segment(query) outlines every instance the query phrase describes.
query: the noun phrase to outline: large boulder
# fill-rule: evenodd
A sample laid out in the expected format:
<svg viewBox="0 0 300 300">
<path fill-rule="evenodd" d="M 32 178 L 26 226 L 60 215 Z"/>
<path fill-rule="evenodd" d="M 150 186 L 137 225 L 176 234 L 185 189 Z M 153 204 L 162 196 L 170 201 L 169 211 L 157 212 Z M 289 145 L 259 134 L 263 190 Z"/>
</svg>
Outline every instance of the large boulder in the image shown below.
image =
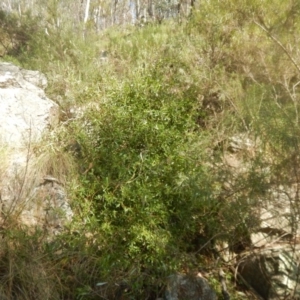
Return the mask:
<svg viewBox="0 0 300 300">
<path fill-rule="evenodd" d="M 11 217 L 15 218 L 21 223 L 30 226 L 42 226 L 52 231 L 62 227 L 64 223 L 72 218 L 72 212 L 62 183 L 58 180 L 49 176 L 54 174 L 43 174 L 42 168 L 36 168 L 38 143 L 59 123 L 59 106 L 47 97 L 43 89 L 47 86 L 47 80 L 45 76 L 37 71 L 24 70 L 10 63 L 0 63 L 0 156 L 1 160 L 0 173 L 0 222 L 3 223 Z"/>
</svg>

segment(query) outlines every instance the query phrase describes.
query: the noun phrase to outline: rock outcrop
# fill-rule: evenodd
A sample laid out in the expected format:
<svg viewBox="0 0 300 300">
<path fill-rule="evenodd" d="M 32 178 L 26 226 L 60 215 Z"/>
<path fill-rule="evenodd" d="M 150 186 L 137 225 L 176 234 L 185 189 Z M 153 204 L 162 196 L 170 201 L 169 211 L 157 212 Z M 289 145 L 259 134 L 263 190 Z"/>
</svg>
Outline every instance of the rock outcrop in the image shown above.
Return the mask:
<svg viewBox="0 0 300 300">
<path fill-rule="evenodd" d="M 43 136 L 59 123 L 59 108 L 57 104 L 47 98 L 43 89 L 47 86 L 47 80 L 45 76 L 37 71 L 24 70 L 10 63 L 0 63 L 0 155 L 1 159 L 0 174 L 0 223 L 4 223 L 10 217 L 16 218 L 20 223 L 30 226 L 41 226 L 52 232 L 63 226 L 64 222 L 72 218 L 72 212 L 62 184 L 57 179 L 47 180 L 47 175 L 35 169 L 36 165 L 36 149 Z"/>
<path fill-rule="evenodd" d="M 256 195 L 255 204 L 250 209 L 248 218 L 244 228 L 245 235 L 238 237 L 247 241 L 244 248 L 240 251 L 235 251 L 231 245 L 231 249 L 236 253 L 230 256 L 227 252 L 228 259 L 235 255 L 236 263 L 236 268 L 241 277 L 265 300 L 300 299 L 300 258 L 299 254 L 300 246 L 300 238 L 298 226 L 299 214 L 299 183 L 293 182 L 287 184 L 273 183 L 269 180 L 262 192 Z M 241 135 L 230 138 L 227 142 L 227 149 L 224 151 L 222 168 L 232 175 L 226 178 L 231 178 L 231 182 L 225 183 L 224 189 L 232 193 L 235 184 L 243 175 L 246 179 L 248 173 L 255 170 L 251 164 L 251 159 L 257 155 L 261 155 L 259 142 L 255 142 L 246 135 Z M 259 165 L 257 172 L 267 178 L 270 173 L 270 169 L 268 166 L 269 157 L 264 157 L 265 164 Z M 242 241 L 234 240 L 235 245 Z M 252 194 L 244 194 L 245 198 Z M 226 246 L 230 249 L 230 244 Z M 227 259 L 224 254 L 223 259 Z M 251 198 L 248 203 L 251 203 Z"/>
<path fill-rule="evenodd" d="M 300 269 L 299 265 L 300 259 L 299 253 L 300 245 L 277 244 L 272 246 L 242 254 L 242 256 L 239 260 L 238 267 L 238 272 L 263 299 L 268 300 L 300 299 L 300 284 L 299 279 L 300 273 Z"/>
<path fill-rule="evenodd" d="M 238 265 L 238 270 L 245 280 L 266 300 L 300 299 L 300 258 L 299 254 L 300 246 L 300 238 L 298 230 L 298 220 L 299 213 L 297 212 L 298 200 L 297 192 L 299 188 L 297 184 L 292 184 L 287 186 L 272 187 L 266 194 L 266 198 L 261 200 L 259 207 L 259 218 L 260 222 L 259 226 L 255 232 L 251 233 L 250 237 L 253 248 L 250 253 L 245 252 L 239 260 Z"/>
</svg>

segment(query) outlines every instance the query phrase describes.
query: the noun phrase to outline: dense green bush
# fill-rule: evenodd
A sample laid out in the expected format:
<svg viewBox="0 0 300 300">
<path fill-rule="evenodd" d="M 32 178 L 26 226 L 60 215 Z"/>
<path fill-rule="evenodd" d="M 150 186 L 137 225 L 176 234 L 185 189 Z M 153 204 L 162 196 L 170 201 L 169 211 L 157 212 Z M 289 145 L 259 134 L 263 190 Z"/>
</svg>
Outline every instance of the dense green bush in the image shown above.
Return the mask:
<svg viewBox="0 0 300 300">
<path fill-rule="evenodd" d="M 173 77 L 166 85 L 163 81 L 164 72 L 160 71 L 165 67 L 161 64 L 142 70 L 128 81 L 124 81 L 121 88 L 107 91 L 106 98 L 99 111 L 89 112 L 85 117 L 88 121 L 85 134 L 80 143 L 84 145 L 85 161 L 92 162 L 93 167 L 85 177 L 86 189 L 85 197 L 91 199 L 102 232 L 113 244 L 113 248 L 122 253 L 124 267 L 135 263 L 144 269 L 154 269 L 158 272 L 170 272 L 170 268 L 179 267 L 184 253 L 190 247 L 191 240 L 203 230 L 216 205 L 212 189 L 212 179 L 205 159 L 207 155 L 204 150 L 208 139 L 205 132 L 201 132 L 195 120 L 199 113 L 197 98 L 192 88 L 177 94 L 173 90 Z"/>
</svg>

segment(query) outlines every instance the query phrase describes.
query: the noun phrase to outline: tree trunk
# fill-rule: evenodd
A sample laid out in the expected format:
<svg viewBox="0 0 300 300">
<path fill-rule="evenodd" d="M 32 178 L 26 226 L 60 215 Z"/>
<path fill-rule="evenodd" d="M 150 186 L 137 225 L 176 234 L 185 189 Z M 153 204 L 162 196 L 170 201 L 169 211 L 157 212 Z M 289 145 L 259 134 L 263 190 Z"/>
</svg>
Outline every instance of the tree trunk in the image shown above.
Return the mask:
<svg viewBox="0 0 300 300">
<path fill-rule="evenodd" d="M 88 20 L 89 16 L 89 10 L 90 4 L 90 0 L 87 0 L 86 2 L 85 13 L 84 20 L 84 24 L 86 24 Z"/>
</svg>

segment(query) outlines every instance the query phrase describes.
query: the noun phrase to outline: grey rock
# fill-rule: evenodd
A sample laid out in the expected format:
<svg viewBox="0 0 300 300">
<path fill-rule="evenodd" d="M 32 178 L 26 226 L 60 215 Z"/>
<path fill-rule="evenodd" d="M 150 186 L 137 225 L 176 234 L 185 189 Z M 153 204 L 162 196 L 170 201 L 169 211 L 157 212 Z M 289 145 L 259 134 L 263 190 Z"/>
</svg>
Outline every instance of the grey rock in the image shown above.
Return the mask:
<svg viewBox="0 0 300 300">
<path fill-rule="evenodd" d="M 22 69 L 21 72 L 25 80 L 42 89 L 45 89 L 47 86 L 48 82 L 46 76 L 38 71 L 26 70 Z"/>
<path fill-rule="evenodd" d="M 278 243 L 287 242 L 298 237 L 299 233 L 297 233 L 299 215 L 296 210 L 298 206 L 298 184 L 292 184 L 288 186 L 281 185 L 276 187 L 272 187 L 266 192 L 266 197 L 261 200 L 257 208 L 256 212 L 259 217 L 260 223 L 259 227 L 256 232 L 251 234 L 252 244 L 257 247 L 263 247 Z"/>
<path fill-rule="evenodd" d="M 229 150 L 235 153 L 236 152 L 243 150 L 248 150 L 255 147 L 255 143 L 245 134 L 238 134 L 240 135 L 236 135 L 229 138 L 229 142 L 228 149 Z"/>
<path fill-rule="evenodd" d="M 30 197 L 32 201 L 27 201 L 23 210 L 21 214 L 22 219 L 22 223 L 32 227 L 32 225 L 39 226 L 42 217 L 43 220 L 43 227 L 51 233 L 56 234 L 64 227 L 65 223 L 71 220 L 73 216 L 73 213 L 70 207 L 68 198 L 64 189 L 60 184 L 55 181 L 46 181 L 43 185 L 38 186 L 34 188 Z"/>
<path fill-rule="evenodd" d="M 168 277 L 168 281 L 165 296 L 166 300 L 216 300 L 217 298 L 215 293 L 208 283 L 206 279 L 205 279 L 199 274 L 196 276 L 192 276 L 181 274 L 175 274 Z"/>
</svg>

